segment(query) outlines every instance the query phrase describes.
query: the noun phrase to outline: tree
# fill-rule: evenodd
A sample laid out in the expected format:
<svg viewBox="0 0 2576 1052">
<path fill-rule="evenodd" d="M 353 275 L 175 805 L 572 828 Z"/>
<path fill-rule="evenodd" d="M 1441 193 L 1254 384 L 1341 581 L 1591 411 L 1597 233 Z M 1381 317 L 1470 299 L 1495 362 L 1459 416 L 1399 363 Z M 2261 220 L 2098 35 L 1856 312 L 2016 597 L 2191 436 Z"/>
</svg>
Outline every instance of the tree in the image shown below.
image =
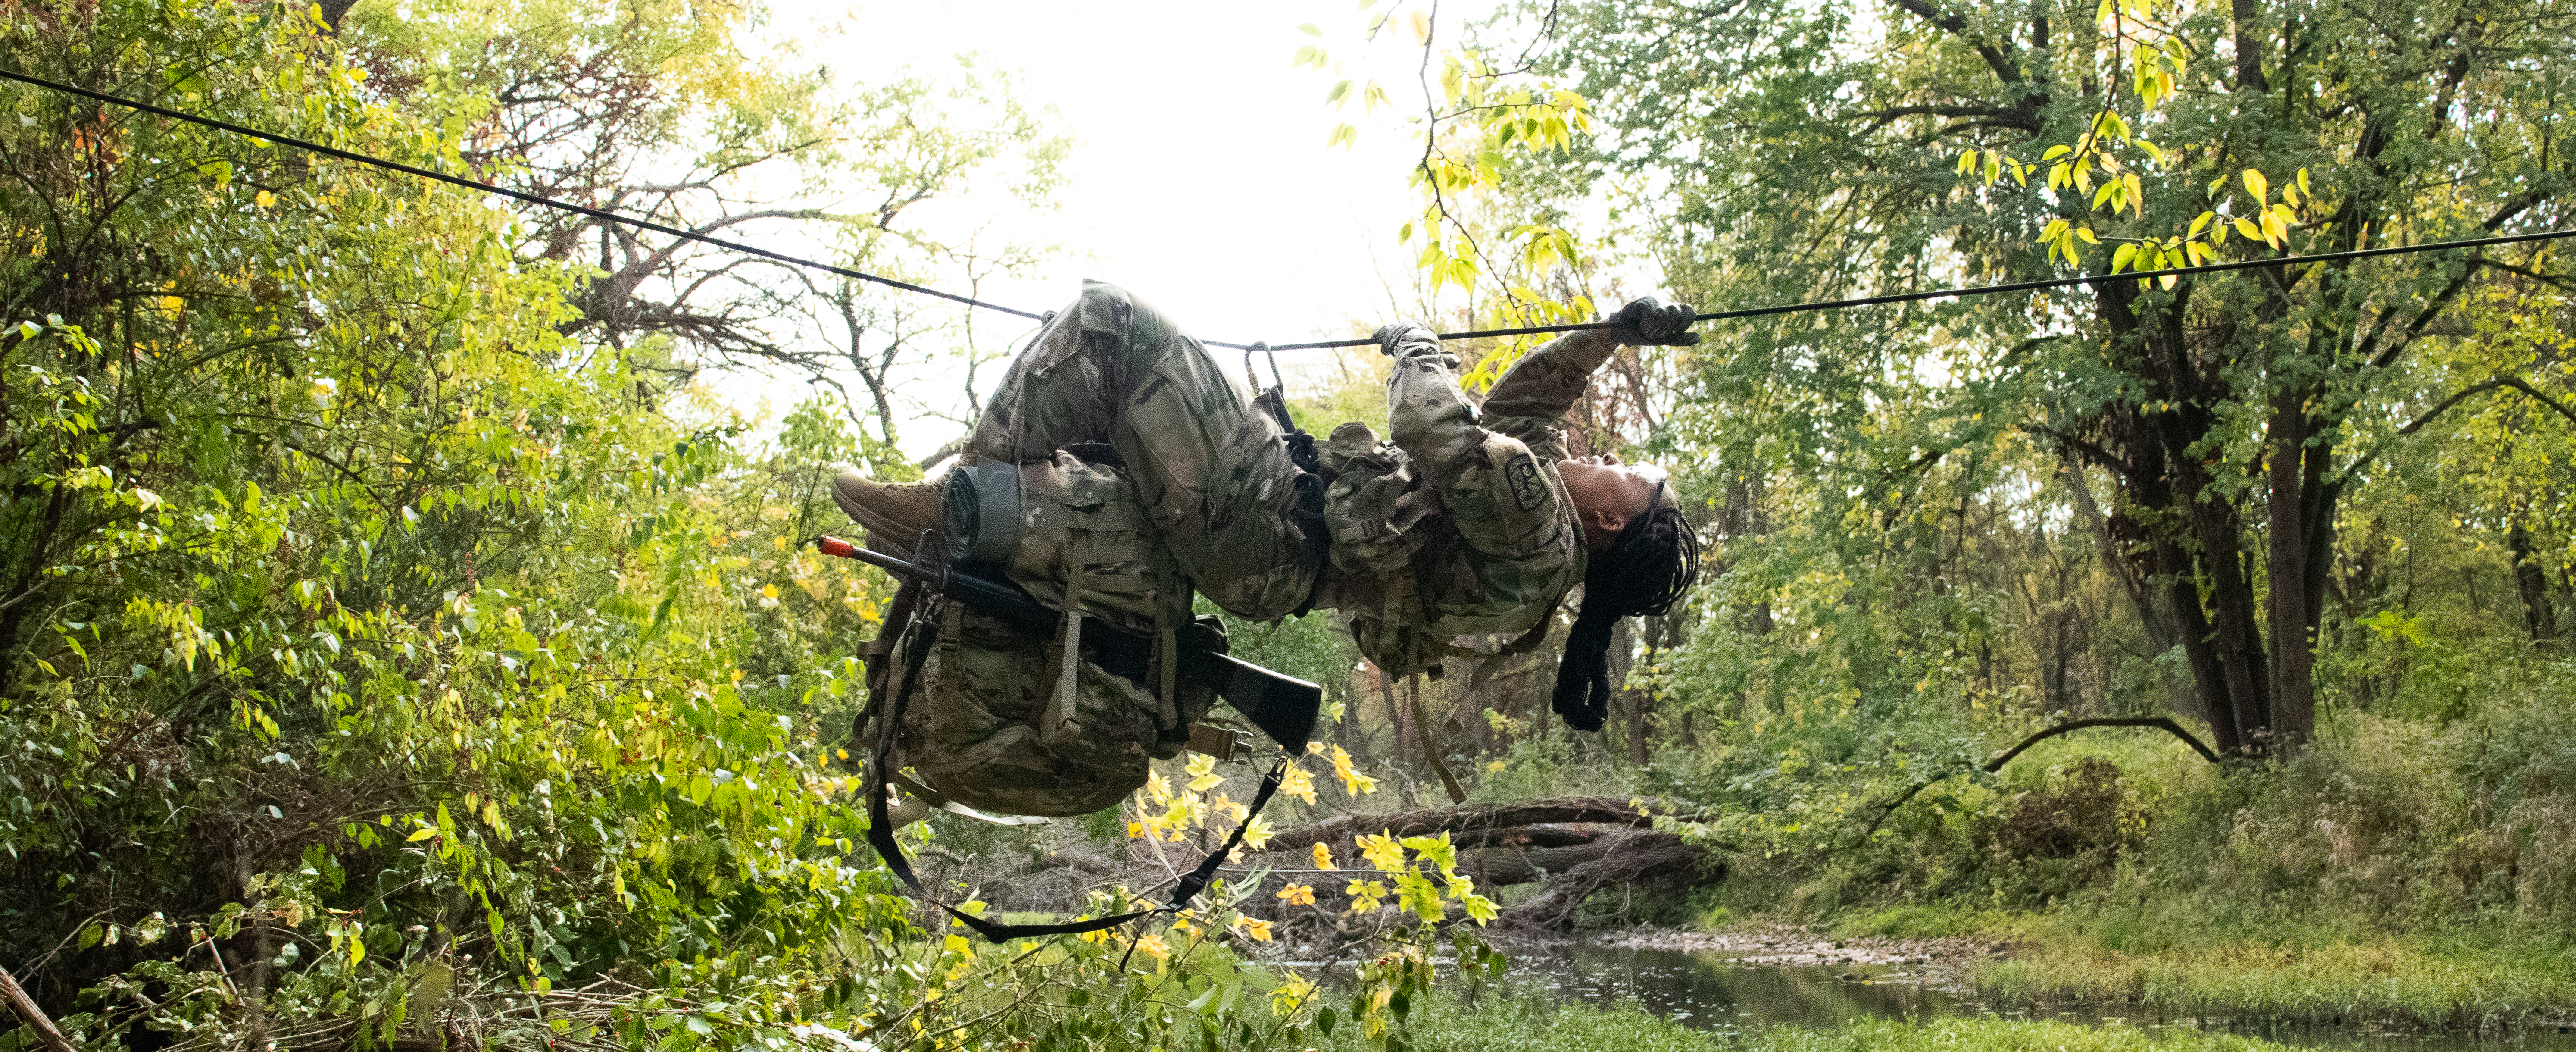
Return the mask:
<svg viewBox="0 0 2576 1052">
<path fill-rule="evenodd" d="M 1901 0 L 1863 10 L 1782 3 L 1567 5 L 1553 67 L 1575 77 L 1612 128 L 1592 150 L 1595 171 L 1639 177 L 1673 203 L 1656 230 L 1658 254 L 1675 283 L 1701 302 L 1744 305 L 2416 242 L 2567 225 L 2569 177 L 2562 136 L 2576 63 L 2562 46 L 2576 11 L 2553 0 L 2310 0 L 2199 5 L 1988 5 Z M 2071 291 L 1737 326 L 1734 356 L 1702 355 L 1704 388 L 1721 403 L 1763 407 L 1745 423 L 1810 433 L 1855 427 L 1854 407 L 1917 375 L 1945 394 L 1854 459 L 1915 471 L 2005 428 L 2023 429 L 2116 482 L 2107 533 L 2140 582 L 2140 617 L 2173 616 L 2201 715 L 2231 753 L 2296 745 L 2314 733 L 2314 642 L 2325 610 L 2336 520 L 2366 435 L 2427 406 L 2398 404 L 2420 348 L 2458 327 L 2464 306 L 2502 277 L 2565 283 L 2559 250 L 2542 246 L 2270 268 L 2160 282 L 2107 282 Z"/>
<path fill-rule="evenodd" d="M 963 57 L 950 73 L 909 73 L 880 83 L 840 85 L 793 40 L 755 57 L 742 42 L 762 27 L 750 6 L 639 1 L 498 5 L 462 0 L 431 11 L 363 7 L 351 12 L 344 38 L 371 75 L 369 94 L 458 130 L 464 166 L 503 186 L 723 237 L 748 240 L 868 272 L 920 279 L 981 277 L 995 266 L 1024 267 L 1044 250 L 1015 245 L 996 251 L 945 242 L 917 213 L 926 205 L 980 194 L 1001 207 L 1045 207 L 1068 142 L 1016 94 L 1014 79 Z M 833 374 L 851 366 L 874 379 L 847 407 L 855 418 L 876 415 L 889 445 L 893 417 L 880 352 L 896 352 L 909 371 L 930 371 L 961 325 L 958 308 L 929 309 L 908 294 L 846 282 L 818 289 L 803 269 L 552 209 L 524 207 L 516 250 L 524 261 L 571 265 L 582 280 L 564 330 L 622 351 L 655 334 L 676 340 L 676 357 L 640 363 L 682 372 L 704 366 L 785 371 L 840 390 Z M 861 348 L 860 329 L 883 336 Z"/>
</svg>

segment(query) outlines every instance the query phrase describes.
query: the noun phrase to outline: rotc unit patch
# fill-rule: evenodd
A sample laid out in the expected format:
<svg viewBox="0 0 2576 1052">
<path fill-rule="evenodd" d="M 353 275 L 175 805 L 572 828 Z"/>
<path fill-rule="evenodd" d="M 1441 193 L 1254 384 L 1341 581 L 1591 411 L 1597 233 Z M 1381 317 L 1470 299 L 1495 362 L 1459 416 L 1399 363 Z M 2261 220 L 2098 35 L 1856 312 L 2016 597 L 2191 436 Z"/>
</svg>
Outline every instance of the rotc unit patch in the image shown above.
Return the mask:
<svg viewBox="0 0 2576 1052">
<path fill-rule="evenodd" d="M 1539 469 L 1532 454 L 1524 452 L 1511 459 L 1504 468 L 1505 479 L 1519 507 L 1524 511 L 1537 509 L 1547 499 L 1547 492 L 1539 477 Z"/>
</svg>

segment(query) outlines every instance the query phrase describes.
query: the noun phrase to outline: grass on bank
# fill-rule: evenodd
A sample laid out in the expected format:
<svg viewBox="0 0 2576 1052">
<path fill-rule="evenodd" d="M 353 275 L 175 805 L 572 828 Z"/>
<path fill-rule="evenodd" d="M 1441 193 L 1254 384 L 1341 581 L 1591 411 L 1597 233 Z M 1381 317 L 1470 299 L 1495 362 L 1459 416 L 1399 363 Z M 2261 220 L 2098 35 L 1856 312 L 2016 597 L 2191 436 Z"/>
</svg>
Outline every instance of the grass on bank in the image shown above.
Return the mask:
<svg viewBox="0 0 2576 1052">
<path fill-rule="evenodd" d="M 1980 994 L 1999 1007 L 2070 1002 L 2137 1004 L 2172 1017 L 2225 1016 L 2302 1024 L 2390 1021 L 2437 1029 L 2481 1029 L 2576 1016 L 2576 957 L 2565 946 L 2507 937 L 2479 944 L 2457 935 L 2443 938 L 2384 937 L 2298 946 L 2255 940 L 2214 941 L 2207 945 L 2135 952 L 2110 949 L 2078 938 L 2045 939 L 2023 956 L 1979 966 L 1970 975 Z M 2036 932 L 2059 926 L 2043 921 L 2023 926 Z"/>
<path fill-rule="evenodd" d="M 1966 975 L 1982 998 L 2001 1009 L 2078 1004 L 2136 1006 L 2171 1019 L 2216 1016 L 2308 1025 L 2377 1021 L 2437 1029 L 2475 1029 L 2576 1018 L 2576 946 L 2506 929 L 2463 927 L 2402 935 L 2335 931 L 2310 924 L 2250 926 L 2190 917 L 2156 920 L 2072 907 L 2032 915 L 1934 906 L 1909 906 L 1845 917 L 1831 926 L 1836 935 L 1926 938 L 1967 935 L 2016 945 L 2013 957 L 1977 964 Z"/>
<path fill-rule="evenodd" d="M 1735 1033 L 1704 1032 L 1647 1014 L 1634 1006 L 1553 1005 L 1533 998 L 1509 999 L 1486 998 L 1471 1006 L 1457 997 L 1440 997 L 1416 1012 L 1406 1035 L 1409 1052 L 1704 1052 L 1721 1049 L 1731 1052 L 2149 1052 L 2270 1052 L 2288 1047 L 2258 1039 L 2177 1028 L 2153 1035 L 2127 1026 L 2094 1027 L 2061 1022 L 1971 1018 L 1930 1021 L 1873 1020 L 1820 1029 L 1782 1027 Z M 1368 1045 L 1346 1029 L 1336 1035 L 1335 1049 L 1360 1052 Z"/>
</svg>

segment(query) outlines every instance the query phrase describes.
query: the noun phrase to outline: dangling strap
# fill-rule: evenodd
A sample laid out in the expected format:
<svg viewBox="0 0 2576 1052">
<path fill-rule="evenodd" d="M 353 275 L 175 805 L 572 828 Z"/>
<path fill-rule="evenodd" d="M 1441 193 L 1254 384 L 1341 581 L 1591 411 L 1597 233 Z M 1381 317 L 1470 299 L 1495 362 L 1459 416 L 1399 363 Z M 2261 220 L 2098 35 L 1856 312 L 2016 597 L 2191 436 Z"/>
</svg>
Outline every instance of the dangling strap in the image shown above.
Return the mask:
<svg viewBox="0 0 2576 1052">
<path fill-rule="evenodd" d="M 1065 588 L 1065 606 L 1058 676 L 1051 702 L 1039 719 L 1040 740 L 1055 745 L 1070 739 L 1081 731 L 1077 722 L 1082 620 L 1082 595 L 1087 569 L 1085 561 L 1077 559 L 1068 567 Z"/>
<path fill-rule="evenodd" d="M 1198 867 L 1182 878 L 1167 909 L 1175 912 L 1184 908 L 1211 881 L 1216 870 L 1226 862 L 1232 850 L 1242 842 L 1250 825 L 1281 785 L 1292 757 L 1283 753 L 1264 778 L 1244 818 L 1225 843 L 1204 859 Z"/>
<path fill-rule="evenodd" d="M 1178 675 L 1178 659 L 1177 631 L 1167 610 L 1158 610 L 1156 647 L 1158 654 L 1157 684 L 1159 709 L 1158 734 L 1180 727 L 1183 722 L 1177 707 L 1176 686 Z"/>
<path fill-rule="evenodd" d="M 1178 913 L 1196 897 L 1243 839 L 1249 827 L 1280 786 L 1291 757 L 1283 754 L 1265 777 L 1245 817 L 1226 842 L 1180 881 L 1168 906 L 1079 921 L 1050 924 L 997 924 L 936 901 L 914 872 L 898 844 L 888 814 L 889 762 L 898 725 L 918 680 L 919 670 L 940 633 L 934 630 L 908 640 L 910 653 L 895 690 L 881 712 L 876 745 L 871 755 L 866 786 L 870 827 L 866 839 L 895 876 L 922 901 L 930 902 L 995 944 L 1015 939 L 1089 933 L 1161 913 Z M 917 616 L 898 634 L 910 634 L 945 620 L 943 611 Z M 932 602 L 924 606 L 946 606 L 946 602 Z"/>
<path fill-rule="evenodd" d="M 866 787 L 870 827 L 866 838 L 893 874 L 921 900 L 931 903 L 996 944 L 1018 938 L 1087 933 L 1111 927 L 1155 913 L 1147 909 L 1103 918 L 1055 924 L 1019 925 L 996 924 L 936 901 L 918 878 L 896 841 L 887 808 L 889 764 L 897 725 L 902 720 L 910 695 L 917 684 L 920 667 L 941 632 L 922 630 L 945 619 L 936 615 L 916 618 L 906 633 L 920 631 L 920 638 L 909 640 L 911 653 L 897 686 L 880 715 L 878 738 L 870 762 Z"/>
<path fill-rule="evenodd" d="M 1489 680 L 1506 662 L 1507 658 L 1530 652 L 1544 642 L 1551 630 L 1554 617 L 1563 597 L 1559 596 L 1549 604 L 1536 625 L 1514 640 L 1490 655 L 1475 655 L 1481 658 L 1469 681 L 1464 695 L 1473 700 Z"/>
</svg>

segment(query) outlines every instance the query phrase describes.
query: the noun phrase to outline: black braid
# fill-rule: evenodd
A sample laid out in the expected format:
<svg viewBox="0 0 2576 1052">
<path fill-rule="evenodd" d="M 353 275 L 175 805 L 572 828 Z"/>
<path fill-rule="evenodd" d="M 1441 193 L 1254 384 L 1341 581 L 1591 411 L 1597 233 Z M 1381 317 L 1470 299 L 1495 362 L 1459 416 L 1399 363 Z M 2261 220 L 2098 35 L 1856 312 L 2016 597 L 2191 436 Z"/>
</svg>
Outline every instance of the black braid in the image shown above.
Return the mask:
<svg viewBox="0 0 2576 1052">
<path fill-rule="evenodd" d="M 1675 503 L 1664 501 L 1660 485 L 1648 511 L 1623 529 L 1609 549 L 1593 556 L 1587 568 L 1582 606 L 1568 637 L 1553 692 L 1552 708 L 1572 729 L 1598 732 L 1606 723 L 1610 694 L 1608 651 L 1616 624 L 1625 616 L 1662 616 L 1694 582 L 1699 568 L 1695 531 Z"/>
</svg>

